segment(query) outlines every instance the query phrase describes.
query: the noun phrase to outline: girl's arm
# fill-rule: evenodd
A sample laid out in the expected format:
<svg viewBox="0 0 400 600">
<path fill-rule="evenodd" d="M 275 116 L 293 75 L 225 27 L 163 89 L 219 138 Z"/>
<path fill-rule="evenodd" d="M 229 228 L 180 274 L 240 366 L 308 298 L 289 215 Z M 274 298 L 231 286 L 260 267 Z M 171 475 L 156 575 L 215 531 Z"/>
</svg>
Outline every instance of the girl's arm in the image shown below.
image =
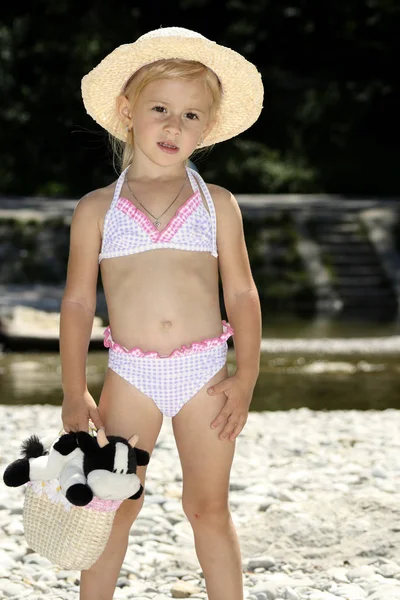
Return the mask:
<svg viewBox="0 0 400 600">
<path fill-rule="evenodd" d="M 93 192 L 81 199 L 76 208 L 72 219 L 70 235 L 70 246 L 66 285 L 61 305 L 60 326 L 60 352 L 63 390 L 64 394 L 63 409 L 63 421 L 65 430 L 87 430 L 87 421 L 90 416 L 97 427 L 101 425 L 96 406 L 87 389 L 86 374 L 86 361 L 96 306 L 96 291 L 98 272 L 98 255 L 100 251 L 101 239 L 99 224 L 99 199 L 97 193 Z"/>
<path fill-rule="evenodd" d="M 219 259 L 219 268 L 222 282 L 224 301 L 228 319 L 234 330 L 234 342 L 237 366 L 235 375 L 209 388 L 209 394 L 225 393 L 227 399 L 223 408 L 211 425 L 212 429 L 223 425 L 218 438 L 233 441 L 244 427 L 259 371 L 261 339 L 261 311 L 258 293 L 252 275 L 244 235 L 242 217 L 237 201 L 231 193 L 218 186 L 211 186 L 217 215 L 217 240 Z"/>
<path fill-rule="evenodd" d="M 255 385 L 259 372 L 261 337 L 261 312 L 258 292 L 251 271 L 244 235 L 241 211 L 234 196 L 226 190 L 219 188 L 217 207 L 217 219 L 219 266 L 221 276 L 225 306 L 229 321 L 234 330 L 234 342 L 237 367 L 236 374 L 242 378 L 247 380 L 250 385 Z"/>
</svg>

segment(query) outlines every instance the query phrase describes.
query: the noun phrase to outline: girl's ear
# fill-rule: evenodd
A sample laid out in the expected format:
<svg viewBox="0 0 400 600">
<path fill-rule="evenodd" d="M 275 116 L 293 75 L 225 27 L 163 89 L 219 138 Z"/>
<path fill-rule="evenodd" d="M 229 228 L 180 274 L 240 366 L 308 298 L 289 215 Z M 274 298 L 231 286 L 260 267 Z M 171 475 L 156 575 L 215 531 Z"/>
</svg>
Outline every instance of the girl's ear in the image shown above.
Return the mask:
<svg viewBox="0 0 400 600">
<path fill-rule="evenodd" d="M 203 131 L 201 138 L 202 139 L 204 140 L 211 131 L 215 125 L 217 121 L 217 119 L 216 118 L 211 121 L 209 121 L 207 125 Z"/>
<path fill-rule="evenodd" d="M 130 129 L 132 126 L 132 117 L 130 104 L 128 99 L 125 95 L 121 95 L 116 98 L 116 107 L 117 115 L 119 119 L 122 123 L 124 127 L 128 126 Z"/>
</svg>

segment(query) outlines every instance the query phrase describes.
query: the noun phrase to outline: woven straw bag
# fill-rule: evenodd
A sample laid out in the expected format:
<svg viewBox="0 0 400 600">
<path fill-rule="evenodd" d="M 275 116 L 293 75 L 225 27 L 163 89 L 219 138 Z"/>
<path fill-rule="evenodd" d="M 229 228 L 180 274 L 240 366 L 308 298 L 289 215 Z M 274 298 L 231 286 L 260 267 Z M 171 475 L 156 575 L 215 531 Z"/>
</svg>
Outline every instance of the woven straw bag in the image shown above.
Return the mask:
<svg viewBox="0 0 400 600">
<path fill-rule="evenodd" d="M 64 569 L 85 570 L 90 568 L 97 560 L 104 550 L 110 535 L 115 514 L 122 501 L 110 500 L 102 500 L 96 497 L 86 506 L 82 507 L 72 505 L 62 493 L 58 478 L 53 480 L 29 482 L 25 492 L 23 512 L 23 523 L 25 536 L 27 543 L 33 550 Z"/>
</svg>

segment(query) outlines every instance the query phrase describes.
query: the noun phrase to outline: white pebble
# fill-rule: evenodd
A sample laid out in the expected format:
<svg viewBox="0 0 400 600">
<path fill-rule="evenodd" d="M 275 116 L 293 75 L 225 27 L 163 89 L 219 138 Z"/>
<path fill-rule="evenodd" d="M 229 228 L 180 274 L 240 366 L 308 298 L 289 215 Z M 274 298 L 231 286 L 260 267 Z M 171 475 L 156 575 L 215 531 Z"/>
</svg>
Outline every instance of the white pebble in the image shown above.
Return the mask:
<svg viewBox="0 0 400 600">
<path fill-rule="evenodd" d="M 361 586 L 353 584 L 346 584 L 342 585 L 339 585 L 333 589 L 336 595 L 345 597 L 348 600 L 362 600 L 367 597 L 367 593 Z"/>
<path fill-rule="evenodd" d="M 398 502 L 400 462 L 400 444 L 397 439 L 400 423 L 400 411 L 317 411 L 301 408 L 288 411 L 250 413 L 246 427 L 239 438 L 232 470 L 231 491 L 231 513 L 239 535 L 243 558 L 245 599 L 252 600 L 400 600 L 400 567 L 398 563 Z M 144 506 L 130 532 L 128 549 L 115 593 L 116 600 L 166 600 L 171 597 L 171 586 L 192 586 L 198 590 L 187 597 L 206 599 L 205 582 L 195 553 L 192 530 L 182 510 L 180 465 L 169 419 L 165 421 L 148 472 L 149 483 Z M 78 571 L 67 571 L 54 566 L 48 560 L 29 550 L 22 533 L 23 489 L 0 487 L 0 586 L 7 587 L 7 593 L 0 587 L 0 597 L 9 600 L 77 600 L 80 575 Z M 5 468 L 4 456 L 19 456 L 20 443 L 32 432 L 50 433 L 60 429 L 60 408 L 55 406 L 0 406 L 0 456 L 4 457 L 0 468 Z"/>
<path fill-rule="evenodd" d="M 374 477 L 382 478 L 386 479 L 388 476 L 386 469 L 379 465 L 377 465 L 372 468 L 371 472 Z"/>
<path fill-rule="evenodd" d="M 285 591 L 285 600 L 299 600 L 299 597 L 297 593 L 293 588 L 289 587 L 287 587 Z"/>
<path fill-rule="evenodd" d="M 322 591 L 323 592 L 317 591 L 319 592 L 312 593 L 308 598 L 308 600 L 337 600 L 340 598 L 340 600 L 344 600 L 336 595 L 334 595 L 328 592 Z"/>
<path fill-rule="evenodd" d="M 375 572 L 374 568 L 370 566 L 365 565 L 354 569 L 348 570 L 347 574 L 349 581 L 353 581 L 357 579 L 366 578 L 373 576 Z"/>
<path fill-rule="evenodd" d="M 268 569 L 274 566 L 275 566 L 275 560 L 273 557 L 269 556 L 261 556 L 259 557 L 254 557 L 249 560 L 248 564 L 248 568 L 249 570 L 253 570 L 261 568 L 264 569 Z"/>
<path fill-rule="evenodd" d="M 396 564 L 392 563 L 394 564 L 386 564 L 379 567 L 379 572 L 382 576 L 387 577 L 393 577 L 399 575 L 400 575 L 400 566 Z"/>
<path fill-rule="evenodd" d="M 5 579 L 0 579 L 0 597 L 10 598 L 15 597 L 23 597 L 23 594 L 26 592 L 27 588 L 19 583 L 15 582 Z"/>
</svg>

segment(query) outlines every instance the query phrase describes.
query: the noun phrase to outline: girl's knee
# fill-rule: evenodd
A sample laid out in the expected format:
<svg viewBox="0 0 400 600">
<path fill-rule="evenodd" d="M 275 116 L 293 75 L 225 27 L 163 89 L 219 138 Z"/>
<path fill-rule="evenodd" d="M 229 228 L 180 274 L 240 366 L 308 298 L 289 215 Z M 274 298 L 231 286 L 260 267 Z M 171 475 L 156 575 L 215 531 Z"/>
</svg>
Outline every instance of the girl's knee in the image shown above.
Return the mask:
<svg viewBox="0 0 400 600">
<path fill-rule="evenodd" d="M 135 500 L 125 500 L 119 507 L 115 516 L 114 522 L 114 526 L 120 526 L 124 528 L 130 528 L 138 516 L 143 505 L 144 499 L 144 491 L 141 497 Z"/>
<path fill-rule="evenodd" d="M 211 525 L 215 527 L 220 525 L 225 527 L 229 522 L 231 517 L 227 499 L 220 500 L 218 499 L 199 498 L 185 499 L 184 497 L 182 504 L 185 513 L 192 526 L 202 525 Z"/>
</svg>

